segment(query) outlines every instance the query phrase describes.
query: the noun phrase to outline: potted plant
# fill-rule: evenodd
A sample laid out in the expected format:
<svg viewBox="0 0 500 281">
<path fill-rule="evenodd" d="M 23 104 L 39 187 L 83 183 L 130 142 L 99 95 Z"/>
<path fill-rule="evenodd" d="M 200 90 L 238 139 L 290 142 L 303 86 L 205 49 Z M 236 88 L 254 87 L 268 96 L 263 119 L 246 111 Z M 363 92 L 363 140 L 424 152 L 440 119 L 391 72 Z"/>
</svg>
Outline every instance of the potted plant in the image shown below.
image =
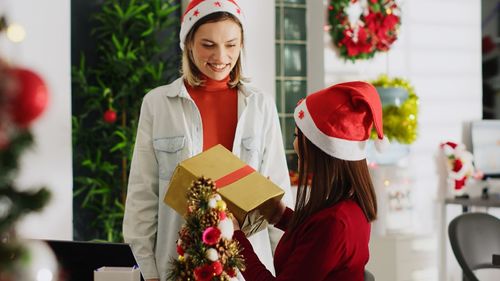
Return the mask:
<svg viewBox="0 0 500 281">
<path fill-rule="evenodd" d="M 383 153 L 379 153 L 370 148 L 368 157 L 369 161 L 381 164 L 394 164 L 404 157 L 409 154 L 409 145 L 413 143 L 417 138 L 418 132 L 418 98 L 412 85 L 407 80 L 398 77 L 390 78 L 386 75 L 381 75 L 379 78 L 371 82 L 376 88 L 380 96 L 383 108 L 383 123 L 384 135 L 388 138 L 391 143 L 388 149 Z M 376 138 L 375 132 L 372 132 L 372 139 Z"/>
<path fill-rule="evenodd" d="M 94 48 L 82 53 L 78 58 L 79 63 L 73 65 L 72 78 L 73 118 L 72 116 L 74 183 L 74 236 L 76 240 L 101 240 L 122 242 L 122 225 L 129 170 L 142 98 L 150 89 L 167 83 L 175 78 L 178 73 L 180 58 L 177 39 L 180 15 L 178 1 L 170 0 L 148 0 L 140 1 L 104 0 L 99 2 L 98 10 L 91 16 L 94 26 L 92 33 Z"/>
</svg>

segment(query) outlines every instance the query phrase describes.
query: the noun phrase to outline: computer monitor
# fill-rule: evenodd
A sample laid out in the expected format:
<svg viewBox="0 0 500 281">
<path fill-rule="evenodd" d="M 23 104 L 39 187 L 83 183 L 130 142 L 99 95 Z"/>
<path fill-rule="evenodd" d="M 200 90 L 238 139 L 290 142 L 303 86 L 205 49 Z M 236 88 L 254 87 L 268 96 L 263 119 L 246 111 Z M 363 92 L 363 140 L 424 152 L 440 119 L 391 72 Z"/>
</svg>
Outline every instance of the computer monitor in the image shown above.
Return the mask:
<svg viewBox="0 0 500 281">
<path fill-rule="evenodd" d="M 49 240 L 43 240 L 50 246 L 57 258 L 67 281 L 89 281 L 93 280 L 93 271 L 103 266 L 122 267 L 132 267 L 138 265 L 131 250 L 130 245 L 121 243 L 105 243 L 93 242 L 71 241 Z"/>
<path fill-rule="evenodd" d="M 485 177 L 493 177 L 495 178 L 500 177 L 500 120 L 482 120 L 478 121 L 472 122 L 471 130 L 472 140 L 472 150 L 474 157 L 474 164 L 477 169 L 485 174 Z"/>
</svg>

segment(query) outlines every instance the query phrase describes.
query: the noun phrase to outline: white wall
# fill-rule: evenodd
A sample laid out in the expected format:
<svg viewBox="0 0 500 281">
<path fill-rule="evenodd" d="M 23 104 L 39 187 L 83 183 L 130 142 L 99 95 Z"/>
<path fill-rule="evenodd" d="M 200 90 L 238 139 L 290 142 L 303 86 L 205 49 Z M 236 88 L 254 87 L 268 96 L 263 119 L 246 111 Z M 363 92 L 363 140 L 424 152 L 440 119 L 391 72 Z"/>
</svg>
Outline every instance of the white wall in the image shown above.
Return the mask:
<svg viewBox="0 0 500 281">
<path fill-rule="evenodd" d="M 275 2 L 267 0 L 240 0 L 239 3 L 246 17 L 244 69 L 244 74 L 251 79 L 252 85 L 267 94 L 275 98 L 275 46 L 274 42 L 275 38 Z"/>
<path fill-rule="evenodd" d="M 324 88 L 325 84 L 325 58 L 324 45 L 322 44 L 324 36 L 323 28 L 325 24 L 325 20 L 324 15 L 326 15 L 326 11 L 323 4 L 323 1 L 307 1 L 307 42 L 307 74 L 308 78 L 307 85 L 307 92 L 312 93 Z"/>
<path fill-rule="evenodd" d="M 19 44 L 14 44 L 6 40 L 5 36 L 0 37 L 0 56 L 17 65 L 32 69 L 43 77 L 48 87 L 50 94 L 49 104 L 45 112 L 34 124 L 32 128 L 36 143 L 22 158 L 20 174 L 16 185 L 23 189 L 30 189 L 46 185 L 52 193 L 52 199 L 50 203 L 42 212 L 29 215 L 19 223 L 17 231 L 22 236 L 32 238 L 57 239 L 72 239 L 72 180 L 71 105 L 70 58 L 70 1 L 64 0 L 41 1 L 27 0 L 1 0 L 0 7 L 0 14 L 5 14 L 10 22 L 14 22 L 23 25 L 27 33 L 25 41 Z"/>
<path fill-rule="evenodd" d="M 411 147 L 411 166 L 416 179 L 414 190 L 421 204 L 416 211 L 422 216 L 421 226 L 429 229 L 432 216 L 427 205 L 436 199 L 437 178 L 433 156 L 440 142 L 447 140 L 461 141 L 462 137 L 462 122 L 481 118 L 481 39 L 480 16 L 480 1 L 460 0 L 407 0 L 402 2 L 402 24 L 399 37 L 388 54 L 379 54 L 372 60 L 353 63 L 342 61 L 336 54 L 332 46 L 329 34 L 325 32 L 324 36 L 325 52 L 325 85 L 353 79 L 373 79 L 383 72 L 393 76 L 400 76 L 409 79 L 420 99 L 419 116 L 419 138 Z"/>
<path fill-rule="evenodd" d="M 393 76 L 401 76 L 410 80 L 420 100 L 418 140 L 412 145 L 409 164 L 410 173 L 415 181 L 411 191 L 415 202 L 414 213 L 416 217 L 415 225 L 417 232 L 434 233 L 438 232 L 438 177 L 434 157 L 440 143 L 447 140 L 462 141 L 462 124 L 467 121 L 481 119 L 482 115 L 481 38 L 481 1 L 461 0 L 402 0 L 398 2 L 402 8 L 402 24 L 399 38 L 395 43 L 389 53 L 376 55 L 375 59 L 364 62 L 343 62 L 336 54 L 331 43 L 331 38 L 328 33 L 324 33 L 325 59 L 325 84 L 328 85 L 342 81 L 358 79 L 375 79 L 381 72 Z M 456 267 L 449 271 L 455 276 L 457 272 Z"/>
</svg>

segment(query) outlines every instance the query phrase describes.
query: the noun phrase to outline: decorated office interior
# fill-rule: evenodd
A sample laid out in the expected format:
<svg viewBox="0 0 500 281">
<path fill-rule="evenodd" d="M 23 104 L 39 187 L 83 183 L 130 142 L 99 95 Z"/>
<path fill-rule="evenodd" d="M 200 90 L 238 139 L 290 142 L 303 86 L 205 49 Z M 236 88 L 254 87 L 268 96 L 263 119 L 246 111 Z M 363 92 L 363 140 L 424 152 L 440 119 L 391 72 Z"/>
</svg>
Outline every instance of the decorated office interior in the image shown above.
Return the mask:
<svg viewBox="0 0 500 281">
<path fill-rule="evenodd" d="M 94 280 L 352 280 L 417 281 L 500 280 L 500 4 L 499 0 L 140 0 L 63 1 L 1 0 L 0 5 L 0 281 L 27 280 L 45 281 Z"/>
</svg>

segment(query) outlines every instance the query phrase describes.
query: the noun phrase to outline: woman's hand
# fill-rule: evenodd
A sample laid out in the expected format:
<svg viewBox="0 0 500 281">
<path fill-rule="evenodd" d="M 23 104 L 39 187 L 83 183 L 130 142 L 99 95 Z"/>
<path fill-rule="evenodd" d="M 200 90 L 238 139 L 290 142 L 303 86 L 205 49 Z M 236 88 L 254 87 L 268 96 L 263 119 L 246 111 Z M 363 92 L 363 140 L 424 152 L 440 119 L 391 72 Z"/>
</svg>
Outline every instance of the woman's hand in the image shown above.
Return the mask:
<svg viewBox="0 0 500 281">
<path fill-rule="evenodd" d="M 276 201 L 274 211 L 268 215 L 270 216 L 265 218 L 268 222 L 268 223 L 273 225 L 279 222 L 286 209 L 286 205 L 280 200 L 278 201 Z"/>
</svg>

